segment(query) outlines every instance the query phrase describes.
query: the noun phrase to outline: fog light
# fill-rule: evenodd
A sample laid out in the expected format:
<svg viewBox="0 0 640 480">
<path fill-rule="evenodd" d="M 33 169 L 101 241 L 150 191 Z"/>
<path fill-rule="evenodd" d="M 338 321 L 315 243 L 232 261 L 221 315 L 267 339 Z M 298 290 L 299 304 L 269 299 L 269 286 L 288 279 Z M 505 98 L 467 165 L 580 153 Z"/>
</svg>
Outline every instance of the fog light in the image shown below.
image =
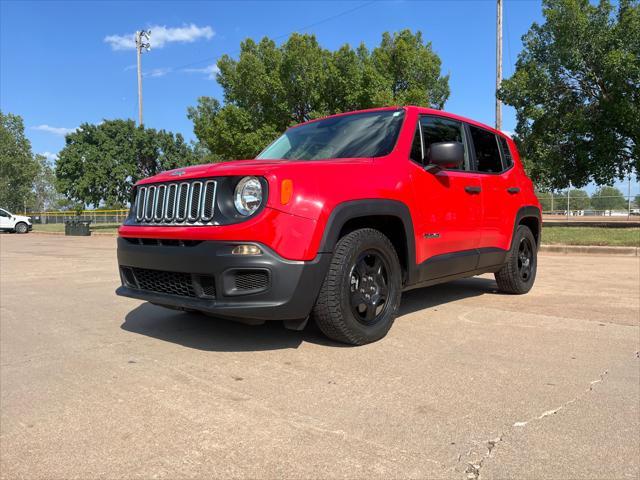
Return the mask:
<svg viewBox="0 0 640 480">
<path fill-rule="evenodd" d="M 232 254 L 237 255 L 258 255 L 262 254 L 261 249 L 254 245 L 246 244 L 244 245 L 239 245 L 233 248 Z"/>
</svg>

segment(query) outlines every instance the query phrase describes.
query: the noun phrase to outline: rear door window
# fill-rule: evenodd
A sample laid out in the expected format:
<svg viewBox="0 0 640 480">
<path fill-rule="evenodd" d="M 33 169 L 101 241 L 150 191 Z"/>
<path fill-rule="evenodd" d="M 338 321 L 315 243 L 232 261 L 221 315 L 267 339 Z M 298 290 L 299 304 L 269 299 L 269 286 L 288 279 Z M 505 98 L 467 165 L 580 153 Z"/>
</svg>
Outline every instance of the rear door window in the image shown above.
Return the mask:
<svg viewBox="0 0 640 480">
<path fill-rule="evenodd" d="M 478 172 L 493 173 L 500 173 L 503 169 L 500 152 L 496 135 L 484 129 L 469 125 L 471 136 L 473 142 L 476 159 L 476 168 Z"/>
</svg>

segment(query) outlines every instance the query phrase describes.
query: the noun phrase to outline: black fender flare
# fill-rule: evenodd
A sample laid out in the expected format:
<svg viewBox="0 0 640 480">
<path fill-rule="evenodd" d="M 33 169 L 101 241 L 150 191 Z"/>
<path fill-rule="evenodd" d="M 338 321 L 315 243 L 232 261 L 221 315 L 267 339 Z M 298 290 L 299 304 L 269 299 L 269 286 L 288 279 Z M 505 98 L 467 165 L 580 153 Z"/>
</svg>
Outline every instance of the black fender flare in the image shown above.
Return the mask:
<svg viewBox="0 0 640 480">
<path fill-rule="evenodd" d="M 399 218 L 403 224 L 406 241 L 407 261 L 407 283 L 411 283 L 414 279 L 417 271 L 414 229 L 411 213 L 407 205 L 400 201 L 388 199 L 361 199 L 341 203 L 336 206 L 331 213 L 325 226 L 318 253 L 332 253 L 339 239 L 339 234 L 346 223 L 350 220 L 361 217 L 376 216 L 391 216 Z"/>
<path fill-rule="evenodd" d="M 537 220 L 538 230 L 537 232 L 533 232 L 536 237 L 538 245 L 537 244 L 538 248 L 541 241 L 542 218 L 540 209 L 536 206 L 524 206 L 519 208 L 516 215 L 514 223 L 511 242 L 511 246 L 513 246 L 513 241 L 515 232 L 519 224 L 526 218 L 534 218 Z"/>
</svg>

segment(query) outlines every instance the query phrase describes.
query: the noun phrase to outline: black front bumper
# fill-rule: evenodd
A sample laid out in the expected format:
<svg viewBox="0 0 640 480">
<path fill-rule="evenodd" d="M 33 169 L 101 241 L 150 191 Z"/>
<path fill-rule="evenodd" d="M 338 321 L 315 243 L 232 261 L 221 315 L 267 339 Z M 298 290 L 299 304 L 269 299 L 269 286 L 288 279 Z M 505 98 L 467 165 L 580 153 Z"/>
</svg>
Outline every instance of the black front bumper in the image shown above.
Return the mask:
<svg viewBox="0 0 640 480">
<path fill-rule="evenodd" d="M 255 243 L 262 251 L 261 255 L 231 255 L 233 247 L 244 242 L 204 241 L 200 242 L 187 242 L 128 239 L 120 237 L 118 241 L 118 260 L 122 284 L 115 292 L 119 295 L 139 299 L 170 307 L 201 311 L 223 317 L 257 320 L 291 320 L 304 319 L 309 315 L 320 289 L 330 262 L 330 254 L 320 254 L 312 261 L 292 261 L 284 259 L 263 245 Z"/>
</svg>

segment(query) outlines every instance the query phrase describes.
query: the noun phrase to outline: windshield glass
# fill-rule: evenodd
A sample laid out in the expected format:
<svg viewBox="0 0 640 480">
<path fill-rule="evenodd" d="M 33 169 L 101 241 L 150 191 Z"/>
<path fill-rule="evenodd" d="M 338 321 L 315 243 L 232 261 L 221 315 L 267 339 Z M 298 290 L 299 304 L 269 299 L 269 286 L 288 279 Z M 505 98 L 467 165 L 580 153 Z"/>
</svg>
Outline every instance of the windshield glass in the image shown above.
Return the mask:
<svg viewBox="0 0 640 480">
<path fill-rule="evenodd" d="M 277 159 L 314 160 L 332 158 L 356 158 L 384 156 L 391 152 L 396 142 L 404 116 L 404 110 L 387 110 L 359 113 L 328 118 L 289 129 L 255 158 L 260 159 Z"/>
</svg>

